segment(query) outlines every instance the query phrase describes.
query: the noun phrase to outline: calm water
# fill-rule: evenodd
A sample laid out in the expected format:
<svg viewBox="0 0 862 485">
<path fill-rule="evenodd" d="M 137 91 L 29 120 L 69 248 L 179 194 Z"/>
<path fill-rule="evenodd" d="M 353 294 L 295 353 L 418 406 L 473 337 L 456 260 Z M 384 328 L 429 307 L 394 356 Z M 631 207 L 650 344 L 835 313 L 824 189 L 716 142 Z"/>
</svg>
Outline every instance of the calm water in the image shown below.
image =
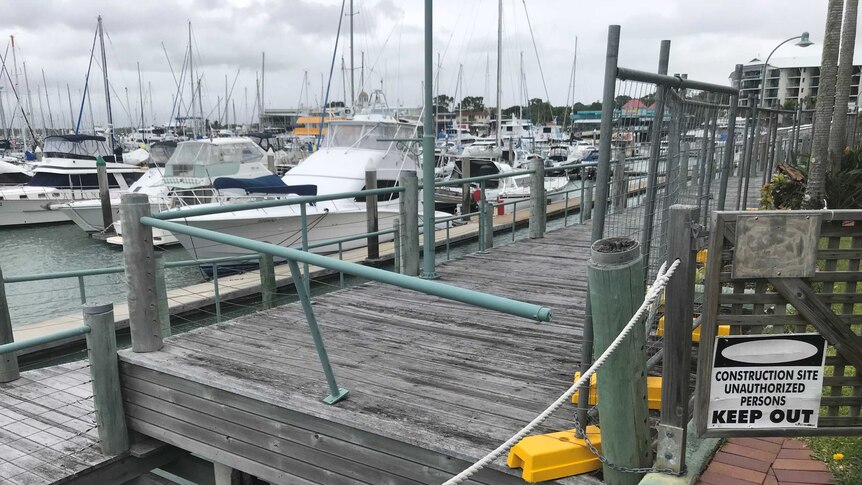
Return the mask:
<svg viewBox="0 0 862 485">
<path fill-rule="evenodd" d="M 123 255 L 120 248 L 91 238 L 74 224 L 43 225 L 10 229 L 0 229 L 0 267 L 6 277 L 22 275 L 118 266 L 123 266 Z M 13 326 L 37 322 L 80 311 L 80 296 L 77 278 L 60 279 L 6 284 L 6 290 Z M 84 277 L 87 300 L 121 302 L 127 299 L 124 273 Z M 197 267 L 169 268 L 166 273 L 168 289 L 201 282 L 205 279 Z M 166 260 L 171 261 L 191 259 L 185 250 L 178 246 L 164 251 Z"/>
</svg>

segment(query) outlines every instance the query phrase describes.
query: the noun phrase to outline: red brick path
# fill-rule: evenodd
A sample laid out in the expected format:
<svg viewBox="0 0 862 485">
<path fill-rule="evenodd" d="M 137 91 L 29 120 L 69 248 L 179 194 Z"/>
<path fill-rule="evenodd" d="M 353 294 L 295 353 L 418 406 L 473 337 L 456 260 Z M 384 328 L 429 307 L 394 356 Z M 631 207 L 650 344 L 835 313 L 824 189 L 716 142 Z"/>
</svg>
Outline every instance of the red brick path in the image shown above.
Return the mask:
<svg viewBox="0 0 862 485">
<path fill-rule="evenodd" d="M 803 442 L 797 440 L 782 438 L 730 438 L 716 454 L 698 481 L 697 485 L 816 485 L 833 483 L 832 476 L 823 462 L 812 458 L 811 452 Z"/>
</svg>

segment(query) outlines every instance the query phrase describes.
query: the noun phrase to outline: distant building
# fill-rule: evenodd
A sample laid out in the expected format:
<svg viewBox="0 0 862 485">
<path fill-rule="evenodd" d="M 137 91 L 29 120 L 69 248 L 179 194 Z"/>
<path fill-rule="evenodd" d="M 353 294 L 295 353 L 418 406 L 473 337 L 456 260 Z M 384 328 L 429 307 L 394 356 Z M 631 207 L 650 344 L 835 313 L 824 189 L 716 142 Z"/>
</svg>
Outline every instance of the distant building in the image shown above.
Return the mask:
<svg viewBox="0 0 862 485">
<path fill-rule="evenodd" d="M 766 87 L 764 93 L 764 106 L 778 108 L 783 106 L 787 100 L 794 100 L 797 104 L 801 103 L 805 109 L 814 108 L 814 101 L 818 93 L 821 60 L 819 56 L 802 56 L 798 57 L 771 58 L 766 74 Z M 749 106 L 751 97 L 759 97 L 764 64 L 762 60 L 755 58 L 743 66 L 742 79 L 737 81 L 732 72 L 729 77 L 733 86 L 741 88 L 740 106 Z M 853 70 L 848 108 L 852 111 L 857 111 L 858 101 L 861 65 L 855 60 Z"/>
</svg>

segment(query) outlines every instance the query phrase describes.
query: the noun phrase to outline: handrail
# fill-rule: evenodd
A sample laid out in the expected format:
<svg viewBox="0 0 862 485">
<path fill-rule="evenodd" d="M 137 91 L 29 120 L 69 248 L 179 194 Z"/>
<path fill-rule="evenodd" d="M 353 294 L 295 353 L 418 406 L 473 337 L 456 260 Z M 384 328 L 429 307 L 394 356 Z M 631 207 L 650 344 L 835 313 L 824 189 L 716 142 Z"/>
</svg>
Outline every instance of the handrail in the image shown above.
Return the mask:
<svg viewBox="0 0 862 485">
<path fill-rule="evenodd" d="M 90 332 L 90 326 L 85 324 L 80 326 L 32 338 L 0 345 L 0 355 L 18 351 L 54 342 L 68 338 L 84 335 Z"/>
<path fill-rule="evenodd" d="M 550 321 L 551 312 L 549 308 L 443 284 L 428 280 L 403 275 L 358 264 L 339 260 L 316 254 L 266 243 L 159 219 L 154 217 L 141 217 L 140 222 L 145 225 L 242 248 L 258 253 L 269 254 L 292 261 L 313 265 L 375 281 L 497 311 L 538 321 Z"/>
<path fill-rule="evenodd" d="M 37 274 L 29 274 L 14 276 L 4 277 L 2 283 L 16 283 L 68 278 L 109 274 L 123 273 L 126 270 L 124 266 L 109 267 L 67 271 L 61 272 Z M 250 260 L 259 258 L 259 255 L 251 255 L 233 256 L 193 260 L 185 260 L 169 262 L 164 263 L 166 268 L 183 267 L 226 262 Z"/>
</svg>

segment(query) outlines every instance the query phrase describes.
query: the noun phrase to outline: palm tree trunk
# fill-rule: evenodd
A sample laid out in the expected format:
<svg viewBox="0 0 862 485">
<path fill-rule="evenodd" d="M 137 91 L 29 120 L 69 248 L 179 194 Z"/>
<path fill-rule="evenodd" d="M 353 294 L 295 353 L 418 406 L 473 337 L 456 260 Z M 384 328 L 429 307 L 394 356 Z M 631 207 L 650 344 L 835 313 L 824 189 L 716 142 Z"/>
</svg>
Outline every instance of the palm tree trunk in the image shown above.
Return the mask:
<svg viewBox="0 0 862 485">
<path fill-rule="evenodd" d="M 829 160 L 829 137 L 835 97 L 837 67 L 840 43 L 842 12 L 842 0 L 829 0 L 827 10 L 827 17 L 823 45 L 819 84 L 816 102 L 812 152 L 809 167 L 809 177 L 803 203 L 805 209 L 823 209 L 825 196 L 825 181 Z"/>
<path fill-rule="evenodd" d="M 842 32 L 839 65 L 836 84 L 836 94 L 833 115 L 833 125 L 830 135 L 829 145 L 831 165 L 833 173 L 839 171 L 842 153 L 847 143 L 846 133 L 847 129 L 847 118 L 848 104 L 853 74 L 853 60 L 855 44 L 858 4 L 858 0 L 845 0 L 844 17 Z"/>
</svg>

